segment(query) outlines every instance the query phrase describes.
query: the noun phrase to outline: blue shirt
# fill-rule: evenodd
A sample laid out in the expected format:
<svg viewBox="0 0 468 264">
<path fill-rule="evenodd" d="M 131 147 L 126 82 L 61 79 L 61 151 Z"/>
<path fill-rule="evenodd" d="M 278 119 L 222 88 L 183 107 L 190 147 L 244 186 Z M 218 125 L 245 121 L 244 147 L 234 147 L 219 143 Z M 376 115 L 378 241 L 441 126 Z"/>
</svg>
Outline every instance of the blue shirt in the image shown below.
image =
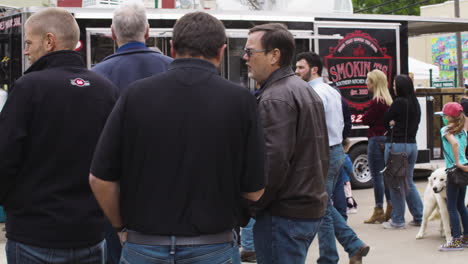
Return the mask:
<svg viewBox="0 0 468 264">
<path fill-rule="evenodd" d="M 119 94 L 120 94 L 132 83 L 138 80 L 146 78 L 159 73 L 167 71 L 168 68 L 173 59 L 146 47 L 144 43 L 138 42 L 130 42 L 118 48 L 116 53 L 104 58 L 103 61 L 94 66 L 91 70 L 107 78 L 117 86 Z"/>
<path fill-rule="evenodd" d="M 308 83 L 320 97 L 322 100 L 325 112 L 326 121 L 327 129 L 329 140 L 329 146 L 333 146 L 342 143 L 343 139 L 343 135 L 344 123 L 343 116 L 341 98 L 341 94 L 332 87 L 324 82 L 322 77 L 313 80 Z"/>
<path fill-rule="evenodd" d="M 449 133 L 445 130 L 447 130 L 448 126 L 444 126 L 440 131 L 441 131 L 442 141 L 443 145 L 444 157 L 446 164 L 446 168 L 449 168 L 454 166 L 455 165 L 455 161 L 454 154 L 452 150 L 452 146 L 449 141 L 445 138 L 445 135 Z M 459 160 L 461 164 L 465 164 L 468 163 L 468 162 L 465 155 L 465 149 L 467 145 L 467 134 L 465 130 L 462 130 L 461 132 L 455 135 L 454 136 L 458 143 L 458 154 Z"/>
<path fill-rule="evenodd" d="M 123 45 L 118 48 L 117 50 L 118 54 L 120 52 L 127 51 L 133 49 L 142 49 L 146 48 L 146 47 L 145 43 L 139 42 L 130 42 L 128 43 Z"/>
</svg>

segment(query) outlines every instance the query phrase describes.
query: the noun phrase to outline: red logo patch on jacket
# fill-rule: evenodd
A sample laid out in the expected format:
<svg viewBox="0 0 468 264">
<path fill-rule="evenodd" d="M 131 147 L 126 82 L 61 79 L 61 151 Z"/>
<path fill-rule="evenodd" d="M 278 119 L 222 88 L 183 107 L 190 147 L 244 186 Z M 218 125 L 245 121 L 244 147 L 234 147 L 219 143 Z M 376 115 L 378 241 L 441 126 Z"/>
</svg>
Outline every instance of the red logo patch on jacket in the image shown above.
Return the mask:
<svg viewBox="0 0 468 264">
<path fill-rule="evenodd" d="M 83 78 L 75 78 L 70 80 L 71 84 L 77 86 L 82 87 L 91 85 L 90 84 L 90 82 L 82 79 Z"/>
</svg>

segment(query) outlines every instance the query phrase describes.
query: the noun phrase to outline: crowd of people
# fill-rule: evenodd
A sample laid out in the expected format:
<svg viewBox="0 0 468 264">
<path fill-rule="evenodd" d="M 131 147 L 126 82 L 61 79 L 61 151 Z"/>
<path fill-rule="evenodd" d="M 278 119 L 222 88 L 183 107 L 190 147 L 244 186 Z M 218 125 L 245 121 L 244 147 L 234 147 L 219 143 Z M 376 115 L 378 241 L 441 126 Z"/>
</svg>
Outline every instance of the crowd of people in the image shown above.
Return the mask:
<svg viewBox="0 0 468 264">
<path fill-rule="evenodd" d="M 140 3 L 129 3 L 116 8 L 111 26 L 112 36 L 118 46 L 116 52 L 88 71 L 80 54 L 74 51 L 81 30 L 70 12 L 59 8 L 46 8 L 29 17 L 25 25 L 25 52 L 32 66 L 15 82 L 0 116 L 0 178 L 0 203 L 6 210 L 7 263 L 240 263 L 241 259 L 261 263 L 305 263 L 311 242 L 318 236 L 320 264 L 336 264 L 339 260 L 336 239 L 348 254 L 350 264 L 361 263 L 370 250 L 346 222 L 347 214 L 358 209 L 349 184 L 350 160 L 346 154 L 351 121 L 348 107 L 337 89 L 329 85 L 322 77 L 323 66 L 321 58 L 313 52 L 300 53 L 294 58 L 295 44 L 293 36 L 284 25 L 275 23 L 254 26 L 249 31 L 243 55 L 250 76 L 260 87 L 252 94 L 246 89 L 221 77 L 217 69 L 222 61 L 227 41 L 224 25 L 209 13 L 195 12 L 184 15 L 174 24 L 170 58 L 144 45 L 150 31 L 145 9 Z M 393 88 L 394 99 L 390 96 L 386 75 L 377 69 L 367 75 L 367 84 L 374 97 L 363 119 L 368 126 L 368 152 L 375 193 L 375 209 L 367 224 L 382 223 L 385 229 L 404 229 L 405 199 L 414 218 L 409 224 L 419 225 L 422 218 L 422 202 L 412 180 L 417 151 L 415 138 L 421 113 L 411 80 L 407 75 L 396 76 Z M 384 185 L 383 170 L 390 150 L 407 153 L 409 164 L 406 182 L 409 187 Z M 466 132 L 459 136 L 460 115 L 452 111 L 446 113 L 449 121 L 442 134 L 449 144 L 465 140 L 454 152 L 466 145 Z M 464 227 L 468 227 L 467 213 L 458 204 L 465 191 L 452 187 L 448 208 L 458 208 Z M 454 243 L 442 247 L 464 246 L 457 215 L 451 213 Z M 464 158 L 454 156 L 457 166 L 468 171 Z M 295 73 L 290 65 L 294 59 L 297 63 Z M 238 248 L 240 226 L 242 252 Z M 384 196 L 388 205 L 384 213 Z"/>
</svg>

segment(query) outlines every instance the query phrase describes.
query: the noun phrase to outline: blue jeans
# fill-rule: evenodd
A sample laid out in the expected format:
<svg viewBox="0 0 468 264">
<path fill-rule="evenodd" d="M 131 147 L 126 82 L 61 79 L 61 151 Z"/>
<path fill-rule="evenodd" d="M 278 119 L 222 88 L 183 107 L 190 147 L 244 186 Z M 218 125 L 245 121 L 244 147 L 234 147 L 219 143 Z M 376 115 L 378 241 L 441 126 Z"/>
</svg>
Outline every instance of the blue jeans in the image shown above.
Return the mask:
<svg viewBox="0 0 468 264">
<path fill-rule="evenodd" d="M 218 263 L 240 264 L 240 257 L 237 242 L 234 241 L 226 243 L 207 245 L 179 246 L 158 246 L 135 244 L 126 242 L 124 244 L 120 261 L 121 264 L 183 264 L 220 264 Z"/>
<path fill-rule="evenodd" d="M 6 245 L 6 250 L 7 262 L 10 264 L 24 264 L 28 263 L 41 264 L 39 263 L 48 264 L 76 263 L 97 264 L 104 264 L 106 260 L 106 252 L 105 250 L 106 244 L 105 240 L 93 246 L 84 248 L 62 249 L 42 248 L 28 245 L 8 239 Z"/>
<path fill-rule="evenodd" d="M 419 194 L 413 181 L 413 174 L 418 152 L 416 143 L 385 143 L 385 160 L 387 160 L 390 152 L 390 145 L 392 145 L 392 152 L 406 152 L 408 159 L 408 178 L 409 190 L 394 189 L 390 188 L 393 208 L 392 213 L 392 224 L 395 226 L 405 226 L 405 199 L 408 206 L 409 210 L 413 217 L 414 222 L 418 223 L 422 223 L 423 208 L 423 204 Z"/>
<path fill-rule="evenodd" d="M 262 264 L 268 264 L 305 263 L 309 247 L 316 235 L 322 219 L 299 219 L 287 218 L 266 214 L 257 216 L 254 228 L 254 237 L 257 263 Z"/>
<path fill-rule="evenodd" d="M 391 202 L 389 189 L 384 187 L 383 173 L 381 173 L 385 166 L 384 153 L 380 147 L 380 144 L 385 144 L 386 136 L 370 137 L 368 143 L 368 158 L 371 175 L 373 179 L 373 183 L 375 202 L 375 206 L 378 207 L 383 208 L 384 200 L 384 193 L 388 204 L 392 203 Z"/>
<path fill-rule="evenodd" d="M 320 257 L 317 261 L 318 264 L 334 264 L 338 263 L 339 258 L 336 246 L 335 236 L 348 254 L 352 257 L 364 243 L 359 239 L 354 231 L 349 227 L 344 219 L 340 214 L 333 206 L 329 198 L 327 209 L 318 233 Z M 330 157 L 328 173 L 326 181 L 326 187 L 327 191 L 330 196 L 335 186 L 339 174 L 344 163 L 344 154 L 342 146 L 338 145 L 330 148 Z"/>
<path fill-rule="evenodd" d="M 337 179 L 334 191 L 332 196 L 333 204 L 333 205 L 344 219 L 347 220 L 348 216 L 347 215 L 347 205 L 346 198 L 344 190 L 344 183 L 342 175 L 342 173 L 340 172 Z"/>
<path fill-rule="evenodd" d="M 447 183 L 447 207 L 449 214 L 451 229 L 451 233 L 453 238 L 457 238 L 461 236 L 460 219 L 463 226 L 463 234 L 468 236 L 468 211 L 464 202 L 465 197 L 466 193 L 466 186 L 460 187 L 454 184 L 451 184 L 449 180 Z"/>
<path fill-rule="evenodd" d="M 248 224 L 248 225 L 241 229 L 241 242 L 242 250 L 245 251 L 255 251 L 253 233 L 253 227 L 255 223 L 255 219 L 253 218 L 251 218 Z"/>
</svg>

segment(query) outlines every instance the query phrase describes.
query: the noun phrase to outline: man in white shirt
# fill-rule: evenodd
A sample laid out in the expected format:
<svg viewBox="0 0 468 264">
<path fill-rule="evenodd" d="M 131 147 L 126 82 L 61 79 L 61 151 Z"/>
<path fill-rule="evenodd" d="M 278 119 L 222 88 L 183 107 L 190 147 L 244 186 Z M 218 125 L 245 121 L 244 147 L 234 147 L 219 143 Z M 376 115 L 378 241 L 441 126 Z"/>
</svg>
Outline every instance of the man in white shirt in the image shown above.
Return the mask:
<svg viewBox="0 0 468 264">
<path fill-rule="evenodd" d="M 350 257 L 350 264 L 362 263 L 362 257 L 367 255 L 370 248 L 359 239 L 355 233 L 347 224 L 345 220 L 339 213 L 331 203 L 331 199 L 336 182 L 339 175 L 344 164 L 345 157 L 342 145 L 343 137 L 342 135 L 344 126 L 341 97 L 340 93 L 332 87 L 324 82 L 321 76 L 323 67 L 322 61 L 318 55 L 312 52 L 304 52 L 297 55 L 296 62 L 296 74 L 309 84 L 315 92 L 319 95 L 323 102 L 325 113 L 327 130 L 329 139 L 330 154 L 326 188 L 330 198 L 328 204 L 325 217 L 318 233 L 320 257 L 317 261 L 318 264 L 337 264 L 339 259 L 335 241 L 335 236 L 343 247 Z"/>
</svg>

